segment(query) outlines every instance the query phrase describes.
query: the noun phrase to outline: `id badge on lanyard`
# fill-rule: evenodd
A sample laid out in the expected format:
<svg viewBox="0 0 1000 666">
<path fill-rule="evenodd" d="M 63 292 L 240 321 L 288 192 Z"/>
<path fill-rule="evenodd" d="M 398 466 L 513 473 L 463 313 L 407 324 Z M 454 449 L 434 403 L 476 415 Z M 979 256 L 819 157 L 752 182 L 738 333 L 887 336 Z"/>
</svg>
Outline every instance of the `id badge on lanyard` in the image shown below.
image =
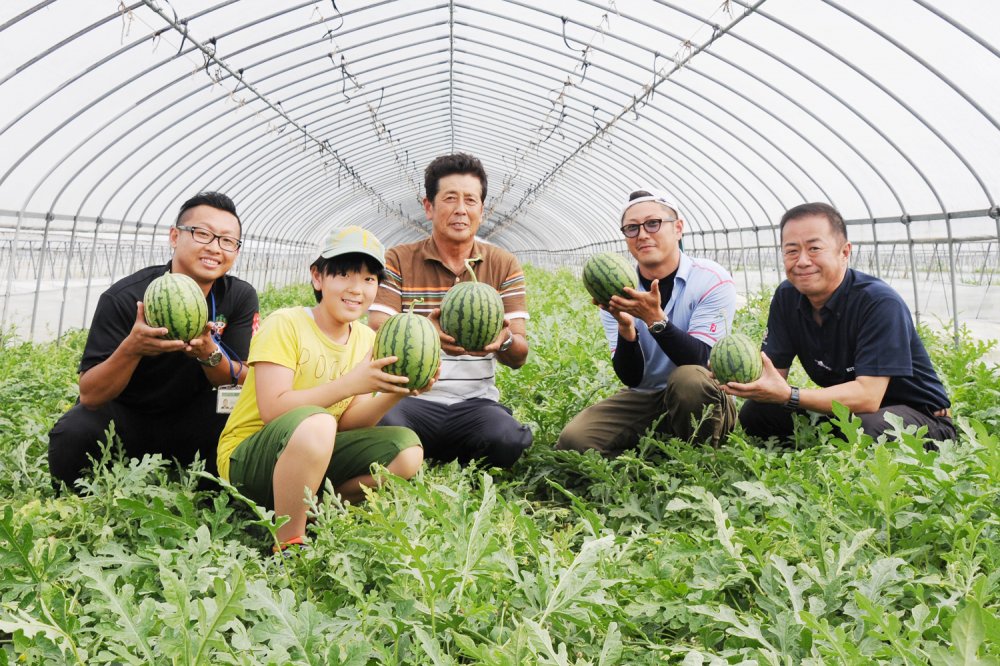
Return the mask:
<svg viewBox="0 0 1000 666">
<path fill-rule="evenodd" d="M 220 414 L 228 414 L 232 413 L 240 396 L 242 388 L 237 382 L 237 377 L 231 357 L 231 353 L 224 350 L 220 332 L 213 328 L 212 336 L 221 351 L 223 350 L 224 357 L 229 364 L 232 384 L 217 387 L 217 404 L 216 411 Z M 215 296 L 211 292 L 212 318 L 213 324 L 216 319 Z"/>
</svg>

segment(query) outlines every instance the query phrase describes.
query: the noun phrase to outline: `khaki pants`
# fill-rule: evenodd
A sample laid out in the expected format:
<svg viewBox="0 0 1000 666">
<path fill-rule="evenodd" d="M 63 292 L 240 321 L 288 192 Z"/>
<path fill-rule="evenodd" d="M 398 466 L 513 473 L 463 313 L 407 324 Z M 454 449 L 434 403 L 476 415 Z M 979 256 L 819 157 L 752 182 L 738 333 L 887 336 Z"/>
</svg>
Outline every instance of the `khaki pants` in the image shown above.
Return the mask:
<svg viewBox="0 0 1000 666">
<path fill-rule="evenodd" d="M 662 435 L 711 443 L 714 447 L 732 430 L 736 422 L 736 411 L 732 400 L 723 393 L 704 367 L 694 365 L 680 366 L 670 375 L 666 388 L 657 392 L 645 392 L 626 389 L 585 409 L 570 421 L 559 436 L 556 449 L 583 451 L 590 449 L 599 451 L 606 456 L 616 456 L 626 449 L 637 446 L 640 439 L 657 418 L 665 414 L 657 429 Z M 702 422 L 703 413 L 707 406 L 712 406 L 712 413 Z M 701 425 L 696 434 L 692 421 Z"/>
</svg>

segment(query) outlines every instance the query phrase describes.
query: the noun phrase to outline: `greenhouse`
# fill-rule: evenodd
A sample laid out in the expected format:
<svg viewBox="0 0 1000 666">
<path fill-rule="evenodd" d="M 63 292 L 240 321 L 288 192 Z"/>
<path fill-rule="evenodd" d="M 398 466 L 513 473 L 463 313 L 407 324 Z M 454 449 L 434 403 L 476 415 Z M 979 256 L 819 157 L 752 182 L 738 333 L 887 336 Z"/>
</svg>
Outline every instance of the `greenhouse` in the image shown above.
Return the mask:
<svg viewBox="0 0 1000 666">
<path fill-rule="evenodd" d="M 1000 47 L 1000 3 L 984 0 L 465 0 L 138 0 L 4 0 L 0 13 L 0 470 L 0 663 L 640 664 L 1000 663 L 1000 365 Z M 71 492 L 51 486 L 46 434 L 81 395 L 77 370 L 100 298 L 110 286 L 148 266 L 167 264 L 182 204 L 200 191 L 226 193 L 239 211 L 241 246 L 230 273 L 257 289 L 262 317 L 284 307 L 314 305 L 309 267 L 331 230 L 358 225 L 389 249 L 432 236 L 424 169 L 437 157 L 458 152 L 480 158 L 489 180 L 476 241 L 508 252 L 524 267 L 528 318 L 523 366 L 499 363 L 496 380 L 503 402 L 534 436 L 532 447 L 514 466 L 426 464 L 416 477 L 371 490 L 365 503 L 346 503 L 329 491 L 309 499 L 308 549 L 294 557 L 271 556 L 277 516 L 208 472 L 155 456 L 115 458 L 113 431 L 93 472 Z M 872 438 L 845 412 L 796 422 L 794 447 L 735 431 L 712 447 L 648 431 L 638 447 L 614 459 L 554 450 L 562 429 L 584 408 L 622 388 L 595 308 L 579 280 L 584 262 L 602 252 L 633 260 L 621 226 L 630 191 L 664 192 L 683 222 L 682 253 L 724 267 L 737 291 L 735 326 L 758 342 L 766 335 L 769 302 L 786 276 L 780 222 L 785 211 L 805 202 L 828 202 L 845 218 L 852 268 L 882 280 L 902 297 L 947 393 L 957 436 L 938 447 L 913 427 Z M 798 365 L 790 375 L 811 386 Z"/>
</svg>

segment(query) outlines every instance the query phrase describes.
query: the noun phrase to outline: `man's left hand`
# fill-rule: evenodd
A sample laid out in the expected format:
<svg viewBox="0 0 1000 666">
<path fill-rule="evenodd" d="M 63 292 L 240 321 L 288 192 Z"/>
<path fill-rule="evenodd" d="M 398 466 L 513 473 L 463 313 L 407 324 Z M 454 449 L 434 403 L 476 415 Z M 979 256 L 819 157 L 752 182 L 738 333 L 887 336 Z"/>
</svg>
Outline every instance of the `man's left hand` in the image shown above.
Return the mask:
<svg viewBox="0 0 1000 666">
<path fill-rule="evenodd" d="M 649 292 L 642 292 L 626 286 L 625 290 L 626 296 L 616 295 L 610 299 L 609 310 L 613 315 L 616 311 L 628 314 L 649 324 L 664 319 L 664 311 L 660 304 L 659 279 L 653 280 Z"/>
<path fill-rule="evenodd" d="M 786 380 L 779 372 L 764 352 L 760 352 L 763 363 L 763 371 L 760 377 L 756 381 L 749 383 L 730 382 L 719 386 L 728 394 L 752 400 L 761 403 L 785 404 L 790 398 L 791 388 Z"/>
</svg>

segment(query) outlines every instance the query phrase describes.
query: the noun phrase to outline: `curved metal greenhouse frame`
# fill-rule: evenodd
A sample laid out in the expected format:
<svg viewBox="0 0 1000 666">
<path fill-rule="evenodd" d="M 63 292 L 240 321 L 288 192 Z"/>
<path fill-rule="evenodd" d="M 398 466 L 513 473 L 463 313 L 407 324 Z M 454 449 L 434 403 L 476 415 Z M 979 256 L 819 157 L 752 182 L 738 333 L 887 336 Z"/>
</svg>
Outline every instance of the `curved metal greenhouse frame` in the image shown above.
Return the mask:
<svg viewBox="0 0 1000 666">
<path fill-rule="evenodd" d="M 98 294 L 113 280 L 168 255 L 164 237 L 181 202 L 200 189 L 223 190 L 236 201 L 247 228 L 237 272 L 260 287 L 303 280 L 310 249 L 328 228 L 356 223 L 369 228 L 388 245 L 419 239 L 430 231 L 421 205 L 423 168 L 435 155 L 461 150 L 481 157 L 491 178 L 481 236 L 542 267 L 575 266 L 596 250 L 625 251 L 616 220 L 624 196 L 641 187 L 666 190 L 680 203 L 687 251 L 713 257 L 731 269 L 748 291 L 781 280 L 776 223 L 785 209 L 804 201 L 830 201 L 848 218 L 855 265 L 893 281 L 920 314 L 958 321 L 997 318 L 1000 302 L 993 280 L 1000 270 L 1000 159 L 1000 53 L 984 32 L 1000 23 L 1000 5 L 990 0 L 752 0 L 567 0 L 536 4 L 517 0 L 372 2 L 233 0 L 47 1 L 7 0 L 0 9 L 0 326 L 36 339 L 88 324 Z"/>
</svg>

